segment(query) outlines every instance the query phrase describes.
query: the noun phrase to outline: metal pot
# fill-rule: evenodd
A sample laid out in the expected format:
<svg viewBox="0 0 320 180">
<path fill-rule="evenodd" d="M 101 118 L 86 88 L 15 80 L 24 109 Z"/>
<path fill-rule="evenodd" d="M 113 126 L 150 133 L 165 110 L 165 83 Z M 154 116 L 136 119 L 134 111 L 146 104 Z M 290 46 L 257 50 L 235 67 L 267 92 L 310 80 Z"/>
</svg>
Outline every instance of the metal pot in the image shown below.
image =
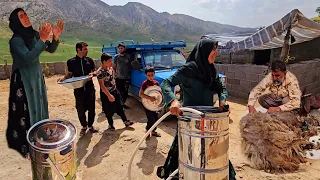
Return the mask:
<svg viewBox="0 0 320 180">
<path fill-rule="evenodd" d="M 189 108 L 195 109 L 204 113 L 204 117 L 193 113 L 185 112 L 179 117 L 178 126 L 179 168 L 179 178 L 187 180 L 229 180 L 229 159 L 228 155 L 229 143 L 229 112 L 223 112 L 221 113 L 219 109 L 211 106 L 194 106 Z"/>
<path fill-rule="evenodd" d="M 150 96 L 157 98 L 156 99 L 156 101 L 153 101 L 153 102 L 148 99 L 142 98 L 142 103 L 145 108 L 151 111 L 160 111 L 165 105 L 163 94 L 161 88 L 159 86 L 153 85 L 155 86 L 151 86 L 145 89 L 144 94 Z"/>
<path fill-rule="evenodd" d="M 83 87 L 90 79 L 91 78 L 87 75 L 85 76 L 75 77 L 67 79 L 61 82 L 58 82 L 58 84 L 60 84 L 70 89 L 75 89 Z"/>
<path fill-rule="evenodd" d="M 62 180 L 67 179 L 65 180 L 75 179 L 76 169 L 77 168 L 75 158 L 75 145 L 74 141 L 76 137 L 77 132 L 75 126 L 70 122 L 66 120 L 56 119 L 47 119 L 38 122 L 32 126 L 29 130 L 27 134 L 27 140 L 30 145 L 30 154 L 32 169 L 33 180 L 53 180 L 58 179 Z"/>
</svg>

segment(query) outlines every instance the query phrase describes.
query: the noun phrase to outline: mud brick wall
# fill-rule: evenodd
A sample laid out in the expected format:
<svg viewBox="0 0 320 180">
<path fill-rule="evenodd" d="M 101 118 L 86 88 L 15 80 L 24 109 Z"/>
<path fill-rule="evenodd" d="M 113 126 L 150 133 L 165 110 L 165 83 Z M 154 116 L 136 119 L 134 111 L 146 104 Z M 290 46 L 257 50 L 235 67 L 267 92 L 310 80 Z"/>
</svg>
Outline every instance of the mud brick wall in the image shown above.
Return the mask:
<svg viewBox="0 0 320 180">
<path fill-rule="evenodd" d="M 9 77 L 11 74 L 12 65 L 6 65 L 8 66 L 4 65 L 0 65 L 0 80 L 10 79 L 9 78 Z"/>
<path fill-rule="evenodd" d="M 226 83 L 230 96 L 237 97 L 243 99 L 248 99 L 248 96 L 251 90 L 265 77 L 266 73 L 270 71 L 267 66 L 263 66 L 248 64 L 215 64 L 219 72 L 227 76 Z M 297 76 L 301 90 L 307 88 L 308 93 L 320 94 L 320 59 L 313 59 L 315 60 L 305 61 L 295 64 L 291 64 L 287 66 L 288 70 Z"/>
<path fill-rule="evenodd" d="M 243 64 L 252 63 L 254 59 L 254 51 L 244 50 L 245 51 L 240 51 L 235 53 L 227 54 L 221 54 L 218 56 L 216 58 L 215 62 L 216 62 L 224 64 Z"/>
</svg>

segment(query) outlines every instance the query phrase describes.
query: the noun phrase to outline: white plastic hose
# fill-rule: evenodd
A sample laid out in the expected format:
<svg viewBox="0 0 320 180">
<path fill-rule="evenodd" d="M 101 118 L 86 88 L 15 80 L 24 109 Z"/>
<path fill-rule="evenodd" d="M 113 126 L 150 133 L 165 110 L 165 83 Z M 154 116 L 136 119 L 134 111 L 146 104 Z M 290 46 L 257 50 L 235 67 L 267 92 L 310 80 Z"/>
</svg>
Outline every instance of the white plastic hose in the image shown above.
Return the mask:
<svg viewBox="0 0 320 180">
<path fill-rule="evenodd" d="M 177 174 L 179 169 L 177 169 L 171 174 L 170 175 L 166 180 L 170 180 Z"/>
<path fill-rule="evenodd" d="M 131 156 L 129 163 L 127 175 L 128 176 L 128 180 L 131 180 L 131 168 L 134 157 L 136 154 L 142 143 L 146 138 L 146 137 L 150 135 L 150 134 L 158 125 L 161 122 L 171 114 L 170 111 L 166 113 L 157 121 L 155 123 L 146 133 L 142 138 L 134 150 Z M 190 108 L 185 108 L 183 107 L 179 109 L 182 111 L 194 113 L 200 115 L 204 114 L 203 113 L 197 110 Z M 168 180 L 172 179 L 172 176 L 176 174 L 178 171 L 178 169 L 174 171 L 167 179 Z"/>
</svg>

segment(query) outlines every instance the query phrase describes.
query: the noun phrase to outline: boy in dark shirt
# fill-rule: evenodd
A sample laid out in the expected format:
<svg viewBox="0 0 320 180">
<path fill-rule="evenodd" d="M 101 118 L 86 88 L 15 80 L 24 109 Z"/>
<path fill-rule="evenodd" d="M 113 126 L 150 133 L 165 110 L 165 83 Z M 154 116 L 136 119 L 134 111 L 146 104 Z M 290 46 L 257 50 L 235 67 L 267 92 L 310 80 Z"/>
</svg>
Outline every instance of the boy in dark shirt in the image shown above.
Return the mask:
<svg viewBox="0 0 320 180">
<path fill-rule="evenodd" d="M 156 99 L 155 97 L 149 96 L 144 94 L 144 92 L 148 87 L 153 86 L 159 86 L 158 82 L 155 79 L 154 81 L 155 72 L 154 68 L 149 66 L 147 66 L 145 70 L 145 73 L 147 77 L 147 80 L 144 81 L 140 89 L 139 96 L 142 98 L 148 99 L 151 101 L 155 101 Z M 158 116 L 157 112 L 148 110 L 149 109 L 144 108 L 146 113 L 147 118 L 147 122 L 146 131 L 148 131 L 154 124 L 158 119 Z M 160 133 L 157 133 L 155 128 L 152 133 L 152 136 L 161 137 Z"/>
<path fill-rule="evenodd" d="M 115 79 L 115 75 L 114 71 L 112 67 L 112 58 L 111 54 L 103 53 L 101 57 L 102 67 L 97 71 L 98 76 L 97 76 L 100 87 L 100 96 L 103 110 L 106 115 L 108 121 L 109 127 L 108 125 L 108 130 L 114 131 L 115 129 L 113 122 L 113 118 L 114 113 L 117 113 L 121 118 L 126 127 L 133 125 L 133 122 L 127 119 L 122 105 L 120 93 L 116 87 Z"/>
</svg>

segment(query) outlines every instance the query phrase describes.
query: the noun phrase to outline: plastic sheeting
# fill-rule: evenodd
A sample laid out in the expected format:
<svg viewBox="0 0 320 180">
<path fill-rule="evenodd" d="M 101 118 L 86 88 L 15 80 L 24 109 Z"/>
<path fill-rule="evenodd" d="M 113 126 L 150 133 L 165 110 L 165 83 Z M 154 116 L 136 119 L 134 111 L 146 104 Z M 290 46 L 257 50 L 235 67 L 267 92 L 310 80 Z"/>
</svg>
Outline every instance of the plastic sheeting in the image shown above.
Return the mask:
<svg viewBox="0 0 320 180">
<path fill-rule="evenodd" d="M 286 15 L 278 21 L 253 34 L 211 34 L 200 37 L 205 38 L 213 39 L 219 41 L 219 46 L 218 51 L 221 53 L 226 53 L 235 52 L 243 50 L 258 50 L 278 48 L 283 46 L 284 40 L 287 31 L 291 26 L 291 34 L 295 40 L 292 44 L 296 44 L 311 40 L 320 37 L 320 23 L 315 22 L 310 19 L 306 18 L 297 8 Z"/>
</svg>

